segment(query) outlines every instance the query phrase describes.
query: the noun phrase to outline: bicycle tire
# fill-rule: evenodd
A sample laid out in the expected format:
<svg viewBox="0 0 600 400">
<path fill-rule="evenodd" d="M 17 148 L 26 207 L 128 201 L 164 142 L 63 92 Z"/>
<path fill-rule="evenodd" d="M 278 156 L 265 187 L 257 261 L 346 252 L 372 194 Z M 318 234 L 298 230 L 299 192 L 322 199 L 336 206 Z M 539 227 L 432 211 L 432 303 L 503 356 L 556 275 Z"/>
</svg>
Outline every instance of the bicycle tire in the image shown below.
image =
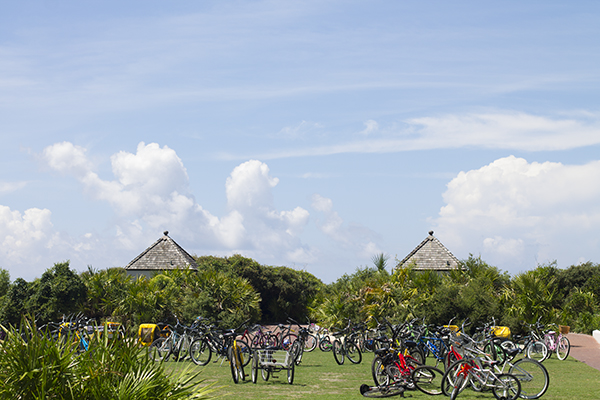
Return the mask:
<svg viewBox="0 0 600 400">
<path fill-rule="evenodd" d="M 496 361 L 500 361 L 502 364 L 507 359 L 507 355 L 505 350 L 498 341 L 491 340 L 484 347 L 484 352 L 490 355 L 492 360 Z"/>
<path fill-rule="evenodd" d="M 177 347 L 177 351 L 175 353 L 175 361 L 184 361 L 188 355 L 191 343 L 190 344 L 190 339 L 188 335 L 183 335 L 180 339 Z"/>
<path fill-rule="evenodd" d="M 459 376 L 456 376 L 452 390 L 450 394 L 450 400 L 455 400 L 457 397 L 467 385 L 469 381 L 466 377 L 462 375 L 457 375 Z"/>
<path fill-rule="evenodd" d="M 549 374 L 546 368 L 538 361 L 528 358 L 524 358 L 517 361 L 509 368 L 508 372 L 519 379 L 521 386 L 521 390 L 520 397 L 529 400 L 538 398 L 545 394 L 549 386 Z"/>
<path fill-rule="evenodd" d="M 332 344 L 329 338 L 330 337 L 323 337 L 319 342 L 319 349 L 324 352 L 330 352 L 332 349 Z"/>
<path fill-rule="evenodd" d="M 157 339 L 150 345 L 149 349 L 150 357 L 155 361 L 167 361 L 171 351 L 172 342 L 166 338 L 162 337 Z"/>
<path fill-rule="evenodd" d="M 442 391 L 445 396 L 451 396 L 454 391 L 454 388 L 458 387 L 459 389 L 455 396 L 457 396 L 466 386 L 469 382 L 467 375 L 469 371 L 464 371 L 464 367 L 466 366 L 470 367 L 471 366 L 470 362 L 464 359 L 460 359 L 448 367 L 444 373 L 442 380 Z"/>
<path fill-rule="evenodd" d="M 354 342 L 349 342 L 351 343 L 345 343 L 345 354 L 349 361 L 354 364 L 360 364 L 362 360 L 362 353 L 359 348 Z"/>
<path fill-rule="evenodd" d="M 207 365 L 210 361 L 212 356 L 212 351 L 206 339 L 195 339 L 190 346 L 190 356 L 193 362 L 199 366 L 203 366 Z"/>
<path fill-rule="evenodd" d="M 499 374 L 495 380 L 492 388 L 492 392 L 497 400 L 514 400 L 518 399 L 521 391 L 521 386 L 520 382 L 514 375 L 508 374 Z M 496 382 L 502 382 L 500 384 Z"/>
<path fill-rule="evenodd" d="M 236 342 L 240 350 L 241 354 L 242 367 L 244 367 L 248 365 L 252 357 L 252 350 L 245 340 L 239 339 L 241 340 L 236 340 Z"/>
<path fill-rule="evenodd" d="M 230 368 L 232 376 L 232 378 L 235 384 L 238 384 L 239 380 L 238 371 L 237 363 L 238 365 L 238 360 L 235 356 L 233 349 L 235 348 L 231 347 L 228 350 L 228 356 L 230 364 Z"/>
<path fill-rule="evenodd" d="M 567 337 L 563 336 L 561 336 L 556 346 L 556 354 L 558 359 L 562 361 L 566 359 L 569 355 L 570 351 L 570 342 Z"/>
<path fill-rule="evenodd" d="M 304 351 L 308 352 L 312 352 L 317 346 L 317 340 L 315 336 L 311 334 L 308 334 L 305 340 L 304 345 Z"/>
<path fill-rule="evenodd" d="M 295 334 L 287 334 L 281 338 L 281 342 L 279 346 L 282 349 L 288 351 L 290 350 L 293 343 L 297 340 L 298 340 L 298 336 Z"/>
<path fill-rule="evenodd" d="M 434 366 L 426 365 L 421 365 L 414 369 L 411 374 L 411 380 L 417 389 L 422 392 L 429 395 L 439 395 L 443 394 L 442 389 L 442 381 L 444 372 Z"/>
<path fill-rule="evenodd" d="M 372 362 L 371 368 L 373 380 L 376 386 L 387 385 L 389 384 L 389 378 L 385 371 L 385 367 L 383 364 L 383 358 L 379 356 L 375 356 Z"/>
<path fill-rule="evenodd" d="M 415 347 L 413 348 L 412 348 L 408 351 L 408 355 L 414 359 L 420 365 L 426 364 L 425 363 L 425 358 L 424 353 L 421 348 Z"/>
<path fill-rule="evenodd" d="M 401 385 L 396 384 L 392 385 L 376 386 L 370 386 L 363 384 L 359 389 L 362 396 L 369 398 L 385 398 L 394 396 L 401 395 L 405 392 L 405 387 Z"/>
<path fill-rule="evenodd" d="M 290 366 L 287 370 L 287 380 L 289 384 L 293 384 L 295 371 L 295 364 L 293 361 Z"/>
<path fill-rule="evenodd" d="M 335 360 L 338 365 L 343 365 L 344 363 L 345 358 L 343 352 L 342 343 L 338 340 L 336 339 L 333 343 L 332 350 L 334 357 Z"/>
<path fill-rule="evenodd" d="M 256 384 L 257 383 L 258 371 L 258 358 L 256 350 L 253 350 L 253 355 L 251 367 L 251 377 L 252 383 Z"/>
<path fill-rule="evenodd" d="M 526 353 L 527 357 L 535 360 L 541 362 L 545 361 L 549 356 L 550 353 L 547 346 L 544 342 L 540 341 L 530 342 L 526 349 Z"/>
<path fill-rule="evenodd" d="M 262 378 L 265 382 L 269 380 L 270 374 L 270 370 L 268 369 L 263 368 L 262 370 L 261 368 L 261 374 Z"/>
<path fill-rule="evenodd" d="M 291 348 L 290 351 L 291 356 L 292 354 L 292 359 L 294 364 L 299 365 L 302 359 L 303 353 L 303 349 L 301 344 L 299 340 L 298 340 L 293 343 Z"/>
</svg>

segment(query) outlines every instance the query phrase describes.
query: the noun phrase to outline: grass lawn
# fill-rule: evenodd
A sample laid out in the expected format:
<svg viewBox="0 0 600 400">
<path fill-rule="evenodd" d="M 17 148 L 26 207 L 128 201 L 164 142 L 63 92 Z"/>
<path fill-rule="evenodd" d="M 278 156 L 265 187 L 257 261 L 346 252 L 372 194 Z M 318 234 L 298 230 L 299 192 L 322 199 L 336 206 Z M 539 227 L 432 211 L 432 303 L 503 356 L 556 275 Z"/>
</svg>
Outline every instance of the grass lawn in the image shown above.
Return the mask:
<svg viewBox="0 0 600 400">
<path fill-rule="evenodd" d="M 213 383 L 223 387 L 212 395 L 233 399 L 277 399 L 285 397 L 295 399 L 363 399 L 358 390 L 362 383 L 373 385 L 370 367 L 373 353 L 365 353 L 361 364 L 355 365 L 348 362 L 341 366 L 336 364 L 332 353 L 324 353 L 318 350 L 305 354 L 301 365 L 296 367 L 294 384 L 288 384 L 285 370 L 265 382 L 259 375 L 257 384 L 252 383 L 250 377 L 250 363 L 245 370 L 248 378 L 237 385 L 233 383 L 228 363 L 212 362 L 205 367 L 194 367 L 201 370 L 200 379 L 204 380 L 204 384 Z M 582 399 L 600 399 L 600 372 L 570 357 L 564 361 L 559 361 L 555 357 L 543 362 L 550 375 L 550 387 L 542 399 L 547 400 Z M 491 392 L 477 393 L 470 390 L 466 390 L 459 395 L 459 399 L 495 399 Z M 406 391 L 405 398 L 422 399 L 430 397 L 418 391 Z M 189 361 L 179 363 L 169 362 L 169 366 L 175 368 L 189 363 Z"/>
</svg>

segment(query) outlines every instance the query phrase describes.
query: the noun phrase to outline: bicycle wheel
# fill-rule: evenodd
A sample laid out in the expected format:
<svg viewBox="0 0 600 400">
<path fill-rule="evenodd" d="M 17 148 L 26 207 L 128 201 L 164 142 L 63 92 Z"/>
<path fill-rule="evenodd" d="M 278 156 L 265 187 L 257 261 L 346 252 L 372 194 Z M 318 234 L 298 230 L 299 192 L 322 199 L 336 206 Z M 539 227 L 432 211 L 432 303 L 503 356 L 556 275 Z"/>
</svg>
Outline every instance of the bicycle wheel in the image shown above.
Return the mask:
<svg viewBox="0 0 600 400">
<path fill-rule="evenodd" d="M 417 389 L 426 394 L 431 395 L 438 395 L 442 394 L 442 381 L 444 372 L 435 367 L 427 365 L 421 365 L 414 369 L 411 374 L 411 379 Z"/>
<path fill-rule="evenodd" d="M 232 379 L 236 385 L 239 381 L 238 368 L 238 364 L 239 360 L 234 352 L 234 348 L 232 345 L 228 350 L 228 356 L 230 364 L 230 368 L 232 376 Z"/>
<path fill-rule="evenodd" d="M 455 388 L 458 388 L 455 397 L 466 387 L 469 382 L 469 371 L 472 367 L 469 361 L 462 359 L 455 362 L 447 368 L 442 379 L 442 391 L 445 396 L 451 396 Z"/>
<path fill-rule="evenodd" d="M 421 364 L 425 364 L 425 357 L 423 352 L 422 349 L 418 348 L 419 347 L 415 347 L 410 349 L 408 353 L 419 365 Z"/>
<path fill-rule="evenodd" d="M 175 361 L 181 361 L 185 360 L 188 355 L 190 346 L 190 340 L 189 336 L 185 335 L 183 335 L 180 339 L 177 347 L 177 351 L 175 352 L 176 358 L 175 356 Z"/>
<path fill-rule="evenodd" d="M 530 343 L 527 347 L 526 351 L 527 357 L 533 359 L 537 361 L 542 362 L 548 358 L 548 348 L 545 343 L 540 341 L 536 341 Z"/>
<path fill-rule="evenodd" d="M 549 384 L 549 375 L 545 367 L 539 362 L 535 360 L 527 358 L 523 358 L 511 365 L 508 372 L 519 380 L 521 385 L 521 390 L 520 397 L 527 399 L 536 399 L 542 396 L 548 388 Z"/>
<path fill-rule="evenodd" d="M 444 370 L 447 370 L 449 367 L 450 366 L 461 359 L 459 355 L 458 357 L 454 352 L 450 351 L 448 351 L 444 359 Z"/>
<path fill-rule="evenodd" d="M 250 346 L 245 341 L 240 339 L 241 340 L 236 340 L 236 342 L 240 350 L 240 358 L 242 366 L 247 366 L 249 363 L 252 357 L 252 351 Z"/>
<path fill-rule="evenodd" d="M 302 359 L 303 353 L 303 349 L 301 344 L 299 340 L 298 340 L 293 343 L 291 348 L 290 351 L 291 356 L 292 354 L 292 359 L 294 364 L 299 365 Z"/>
<path fill-rule="evenodd" d="M 343 352 L 342 343 L 338 340 L 336 339 L 333 343 L 332 349 L 335 360 L 336 361 L 338 365 L 343 365 L 345 357 Z"/>
<path fill-rule="evenodd" d="M 404 386 L 400 385 L 369 386 L 364 384 L 359 388 L 360 392 L 364 397 L 373 398 L 383 398 L 390 397 L 403 394 L 405 390 Z"/>
<path fill-rule="evenodd" d="M 496 361 L 500 361 L 502 364 L 506 360 L 507 356 L 504 349 L 498 341 L 489 341 L 484 347 L 484 352 L 490 355 L 492 360 Z"/>
<path fill-rule="evenodd" d="M 280 347 L 284 350 L 289 351 L 293 343 L 297 340 L 298 340 L 298 336 L 295 334 L 288 334 L 281 338 L 281 340 Z"/>
<path fill-rule="evenodd" d="M 287 380 L 289 384 L 293 384 L 295 369 L 295 363 L 292 362 L 290 366 L 287 371 Z"/>
<path fill-rule="evenodd" d="M 563 336 L 561 336 L 557 344 L 556 349 L 556 354 L 559 360 L 565 360 L 568 356 L 570 352 L 570 343 L 567 337 Z"/>
<path fill-rule="evenodd" d="M 237 364 L 238 372 L 238 376 L 241 380 L 245 381 L 245 376 L 243 360 L 243 355 L 242 351 L 240 347 L 238 347 L 237 350 L 237 354 L 238 360 Z M 251 357 L 247 357 L 248 361 L 248 363 Z"/>
<path fill-rule="evenodd" d="M 329 338 L 330 337 L 323 337 L 319 342 L 319 349 L 324 352 L 328 352 L 332 350 L 332 344 Z"/>
<path fill-rule="evenodd" d="M 166 338 L 162 337 L 157 339 L 151 344 L 149 348 L 150 356 L 154 361 L 167 361 L 171 353 L 172 349 L 172 342 Z"/>
<path fill-rule="evenodd" d="M 492 392 L 497 400 L 515 400 L 519 397 L 521 390 L 521 385 L 519 380 L 514 376 L 510 374 L 501 374 L 493 381 Z"/>
<path fill-rule="evenodd" d="M 210 361 L 212 356 L 212 352 L 210 347 L 206 339 L 195 339 L 190 346 L 190 356 L 193 362 L 198 365 L 203 366 L 207 365 Z"/>
<path fill-rule="evenodd" d="M 311 334 L 309 334 L 306 338 L 304 344 L 304 351 L 309 352 L 313 351 L 316 347 L 317 345 L 317 341 L 316 337 Z"/>
<path fill-rule="evenodd" d="M 258 371 L 258 358 L 256 350 L 254 350 L 252 359 L 251 370 L 251 377 L 252 383 L 256 384 L 257 383 Z"/>
<path fill-rule="evenodd" d="M 261 374 L 262 378 L 264 381 L 268 381 L 270 376 L 270 370 L 268 369 L 263 369 L 265 368 L 261 369 Z"/>
<path fill-rule="evenodd" d="M 374 382 L 376 386 L 387 385 L 389 384 L 389 378 L 385 370 L 385 366 L 383 363 L 382 357 L 376 356 L 373 360 L 371 365 L 372 375 Z"/>
<path fill-rule="evenodd" d="M 360 350 L 356 344 L 352 342 L 345 344 L 345 350 L 346 356 L 353 364 L 357 364 L 361 363 L 362 359 L 362 354 Z"/>
</svg>

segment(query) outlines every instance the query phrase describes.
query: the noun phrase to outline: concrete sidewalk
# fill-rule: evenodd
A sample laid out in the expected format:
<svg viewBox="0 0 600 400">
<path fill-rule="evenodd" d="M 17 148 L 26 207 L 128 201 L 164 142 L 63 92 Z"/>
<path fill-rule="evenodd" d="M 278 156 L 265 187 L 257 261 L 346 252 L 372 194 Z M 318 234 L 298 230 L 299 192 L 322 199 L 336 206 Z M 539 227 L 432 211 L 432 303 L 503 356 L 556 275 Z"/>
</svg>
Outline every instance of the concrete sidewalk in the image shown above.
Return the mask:
<svg viewBox="0 0 600 400">
<path fill-rule="evenodd" d="M 569 357 L 572 357 L 600 371 L 600 344 L 593 336 L 589 335 L 573 333 L 569 333 L 567 336 L 571 344 Z"/>
</svg>

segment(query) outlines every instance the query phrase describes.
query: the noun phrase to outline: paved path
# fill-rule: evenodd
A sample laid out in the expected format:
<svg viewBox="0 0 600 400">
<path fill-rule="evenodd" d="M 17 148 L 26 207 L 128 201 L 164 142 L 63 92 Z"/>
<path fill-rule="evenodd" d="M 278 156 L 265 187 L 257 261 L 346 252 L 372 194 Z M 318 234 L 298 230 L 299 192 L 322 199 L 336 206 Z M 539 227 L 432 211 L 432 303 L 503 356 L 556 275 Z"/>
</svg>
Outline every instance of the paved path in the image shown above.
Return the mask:
<svg viewBox="0 0 600 400">
<path fill-rule="evenodd" d="M 595 338 L 589 335 L 572 333 L 567 334 L 571 347 L 569 357 L 573 357 L 578 360 L 600 371 L 600 343 L 597 342 Z"/>
</svg>

